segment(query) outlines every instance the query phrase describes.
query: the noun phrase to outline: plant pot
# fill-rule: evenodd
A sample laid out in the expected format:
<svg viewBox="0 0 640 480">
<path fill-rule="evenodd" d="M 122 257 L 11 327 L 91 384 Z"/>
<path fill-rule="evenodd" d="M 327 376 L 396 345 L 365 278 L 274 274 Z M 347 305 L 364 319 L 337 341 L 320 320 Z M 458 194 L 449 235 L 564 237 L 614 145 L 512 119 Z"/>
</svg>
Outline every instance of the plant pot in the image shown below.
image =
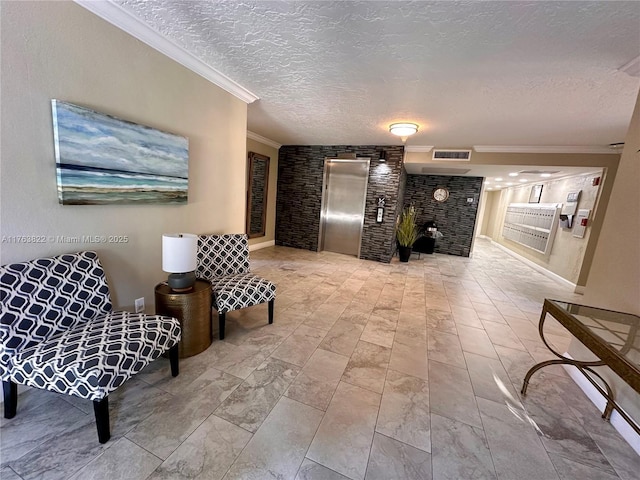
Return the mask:
<svg viewBox="0 0 640 480">
<path fill-rule="evenodd" d="M 398 248 L 399 256 L 399 260 L 402 262 L 408 262 L 412 252 L 412 247 L 400 246 Z"/>
</svg>

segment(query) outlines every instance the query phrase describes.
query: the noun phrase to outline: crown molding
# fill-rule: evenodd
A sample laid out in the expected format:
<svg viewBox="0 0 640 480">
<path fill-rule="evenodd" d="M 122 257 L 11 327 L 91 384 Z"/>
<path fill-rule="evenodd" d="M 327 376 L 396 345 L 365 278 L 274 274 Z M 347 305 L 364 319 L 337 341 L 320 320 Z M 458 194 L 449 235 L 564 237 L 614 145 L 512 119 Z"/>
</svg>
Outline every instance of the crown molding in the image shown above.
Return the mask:
<svg viewBox="0 0 640 480">
<path fill-rule="evenodd" d="M 618 69 L 618 70 L 627 74 L 634 77 L 640 77 L 640 55 L 639 55 Z"/>
<path fill-rule="evenodd" d="M 74 0 L 74 2 L 153 48 L 231 94 L 248 104 L 260 98 L 222 73 L 213 68 L 152 28 L 137 17 L 119 5 L 109 1 Z"/>
<path fill-rule="evenodd" d="M 274 148 L 279 149 L 282 145 L 274 141 L 262 136 L 250 131 L 247 131 L 247 138 L 251 139 Z"/>
<path fill-rule="evenodd" d="M 533 153 L 548 154 L 552 153 L 565 154 L 615 154 L 616 152 L 608 146 L 505 146 L 479 145 L 472 148 L 477 152 L 496 153 Z"/>
<path fill-rule="evenodd" d="M 412 145 L 408 146 L 405 146 L 405 152 L 422 153 L 427 153 L 431 151 L 434 147 L 435 146 L 421 145 Z"/>
</svg>

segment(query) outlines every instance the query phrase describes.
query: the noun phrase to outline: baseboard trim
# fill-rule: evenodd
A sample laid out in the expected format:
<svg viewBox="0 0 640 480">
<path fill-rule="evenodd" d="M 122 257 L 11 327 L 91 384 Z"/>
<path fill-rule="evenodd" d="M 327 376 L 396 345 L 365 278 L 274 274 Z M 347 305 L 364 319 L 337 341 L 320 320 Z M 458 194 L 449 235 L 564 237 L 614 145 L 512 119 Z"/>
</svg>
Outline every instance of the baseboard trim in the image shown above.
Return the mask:
<svg viewBox="0 0 640 480">
<path fill-rule="evenodd" d="M 576 367 L 569 365 L 562 365 L 570 377 L 587 396 L 592 403 L 598 408 L 600 412 L 603 412 L 607 401 Z M 633 429 L 618 413 L 614 408 L 610 420 L 611 425 L 615 428 L 629 445 L 640 455 L 640 437 Z M 563 355 L 568 358 L 572 358 L 566 351 Z"/>
<path fill-rule="evenodd" d="M 577 291 L 579 288 L 575 283 L 571 282 L 549 270 L 524 257 L 492 239 L 489 237 L 483 237 L 489 239 L 494 245 L 501 249 L 506 253 L 519 260 L 540 273 L 561 284 L 572 289 L 576 293 L 581 293 Z"/>
<path fill-rule="evenodd" d="M 275 240 L 259 243 L 249 245 L 249 251 L 253 251 L 274 246 L 275 246 Z"/>
</svg>

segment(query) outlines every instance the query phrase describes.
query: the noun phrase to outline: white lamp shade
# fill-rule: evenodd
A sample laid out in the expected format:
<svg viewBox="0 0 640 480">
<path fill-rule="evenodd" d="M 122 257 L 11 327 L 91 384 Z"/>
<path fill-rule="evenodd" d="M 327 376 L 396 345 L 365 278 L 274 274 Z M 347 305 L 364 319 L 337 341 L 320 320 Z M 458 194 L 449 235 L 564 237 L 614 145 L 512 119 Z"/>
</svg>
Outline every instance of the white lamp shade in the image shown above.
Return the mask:
<svg viewBox="0 0 640 480">
<path fill-rule="evenodd" d="M 177 233 L 173 234 L 163 234 L 162 241 L 162 270 L 169 273 L 183 273 L 195 271 L 197 266 L 197 243 L 198 239 L 197 235 L 185 233 Z"/>
</svg>

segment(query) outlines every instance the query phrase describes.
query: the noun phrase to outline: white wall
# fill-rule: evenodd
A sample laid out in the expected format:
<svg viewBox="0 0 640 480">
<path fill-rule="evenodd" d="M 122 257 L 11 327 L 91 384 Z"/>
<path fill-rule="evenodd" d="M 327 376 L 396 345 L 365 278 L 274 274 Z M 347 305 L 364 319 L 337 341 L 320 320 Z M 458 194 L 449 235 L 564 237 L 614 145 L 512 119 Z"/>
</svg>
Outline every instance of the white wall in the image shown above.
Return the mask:
<svg viewBox="0 0 640 480">
<path fill-rule="evenodd" d="M 2 243 L 0 251 L 2 264 L 86 249 L 98 250 L 109 279 L 115 307 L 132 308 L 135 298 L 146 296 L 147 311 L 152 312 L 154 286 L 167 276 L 161 269 L 161 235 L 166 232 L 219 233 L 244 231 L 246 160 L 246 104 L 72 2 L 3 2 L 1 6 L 1 84 L 0 229 L 4 239 L 19 235 L 68 236 L 97 235 L 127 235 L 130 240 L 125 244 L 67 244 L 50 241 L 38 244 Z M 125 119 L 189 137 L 189 203 L 181 205 L 62 206 L 58 202 L 50 98 L 72 102 Z"/>
</svg>

